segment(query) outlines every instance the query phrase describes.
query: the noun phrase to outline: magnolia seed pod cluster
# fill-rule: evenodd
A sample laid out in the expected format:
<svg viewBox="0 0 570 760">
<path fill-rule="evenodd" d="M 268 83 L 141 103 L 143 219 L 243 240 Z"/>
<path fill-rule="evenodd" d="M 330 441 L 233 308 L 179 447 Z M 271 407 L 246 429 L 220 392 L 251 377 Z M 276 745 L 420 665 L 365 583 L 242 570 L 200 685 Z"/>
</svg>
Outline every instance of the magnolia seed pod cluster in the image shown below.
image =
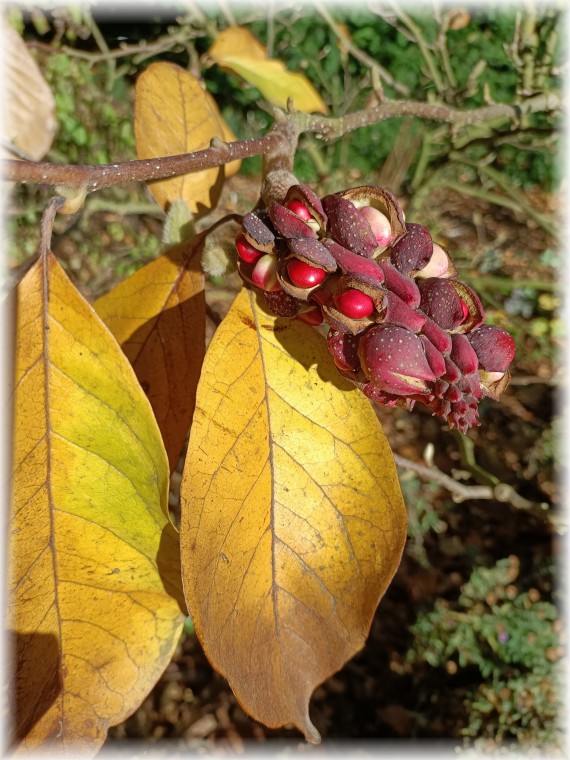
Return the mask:
<svg viewBox="0 0 570 760">
<path fill-rule="evenodd" d="M 478 403 L 483 396 L 498 399 L 510 380 L 508 368 L 516 352 L 513 339 L 504 329 L 484 323 L 484 311 L 476 292 L 456 278 L 456 269 L 447 251 L 433 241 L 428 230 L 420 224 L 406 223 L 400 204 L 388 190 L 364 185 L 320 198 L 305 185 L 291 186 L 282 202 L 272 202 L 267 210 L 257 210 L 245 215 L 236 242 L 238 269 L 244 282 L 262 292 L 269 309 L 278 316 L 298 318 L 311 325 L 329 324 L 327 344 L 339 372 L 363 391 L 373 401 L 388 406 L 396 404 L 411 410 L 417 402 L 425 405 L 435 415 L 464 432 L 478 423 Z"/>
</svg>

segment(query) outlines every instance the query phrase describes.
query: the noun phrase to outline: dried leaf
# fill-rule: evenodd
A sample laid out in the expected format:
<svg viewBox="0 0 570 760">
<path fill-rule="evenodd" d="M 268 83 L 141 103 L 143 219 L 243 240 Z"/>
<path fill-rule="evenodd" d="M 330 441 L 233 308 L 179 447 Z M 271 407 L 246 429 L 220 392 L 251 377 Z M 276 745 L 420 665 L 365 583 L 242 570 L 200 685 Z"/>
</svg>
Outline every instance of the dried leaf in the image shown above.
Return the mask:
<svg viewBox="0 0 570 760">
<path fill-rule="evenodd" d="M 95 302 L 94 307 L 123 349 L 150 401 L 163 438 L 172 471 L 176 468 L 191 422 L 195 404 L 196 389 L 205 352 L 205 312 L 204 279 L 200 264 L 200 258 L 204 243 L 204 235 L 200 234 L 192 239 L 170 249 L 157 259 L 143 267 Z"/>
<path fill-rule="evenodd" d="M 464 28 L 471 22 L 471 16 L 468 10 L 465 7 L 451 8 L 447 13 L 448 28 L 452 30 L 459 30 Z"/>
<path fill-rule="evenodd" d="M 150 406 L 117 343 L 65 275 L 51 253 L 31 268 L 16 292 L 14 472 L 9 554 L 9 623 L 15 649 L 15 688 L 11 702 L 15 713 L 12 724 L 19 749 L 49 748 L 53 751 L 94 755 L 104 740 L 108 727 L 124 720 L 141 703 L 170 660 L 183 624 L 176 534 L 167 517 L 168 469 L 165 452 Z"/>
<path fill-rule="evenodd" d="M 327 106 L 308 79 L 302 74 L 287 71 L 282 61 L 275 59 L 268 59 L 266 50 L 247 29 L 240 27 L 230 27 L 219 34 L 208 52 L 208 58 L 223 68 L 237 74 L 257 88 L 268 101 L 282 108 L 286 108 L 288 99 L 293 97 L 293 106 L 299 111 L 310 113 L 313 112 L 328 113 Z"/>
<path fill-rule="evenodd" d="M 204 363 L 182 485 L 181 553 L 186 600 L 198 635 L 213 666 L 228 679 L 243 709 L 272 728 L 293 722 L 311 742 L 320 738 L 309 717 L 308 703 L 313 690 L 363 647 L 377 605 L 398 566 L 406 535 L 406 516 L 391 450 L 369 402 L 339 377 L 321 336 L 303 323 L 273 317 L 260 308 L 251 292 L 243 290 L 215 334 Z"/>
<path fill-rule="evenodd" d="M 214 99 L 206 91 L 200 81 L 187 71 L 172 63 L 158 62 L 150 65 L 138 79 L 135 88 L 135 136 L 138 156 L 142 159 L 181 154 L 199 150 L 209 147 L 211 138 L 216 136 L 227 141 L 236 141 L 235 136 L 223 119 Z M 235 161 L 225 167 L 214 167 L 198 172 L 149 183 L 149 189 L 158 203 L 166 210 L 177 199 L 183 199 L 196 216 L 203 216 L 215 207 L 220 195 L 224 179 L 239 171 L 240 161 Z"/>
<path fill-rule="evenodd" d="M 4 117 L 2 127 L 3 141 L 17 147 L 34 160 L 42 159 L 50 148 L 56 131 L 55 103 L 53 95 L 39 68 L 19 34 L 7 22 L 3 22 L 1 31 L 4 65 Z M 1 148 L 6 157 L 14 158 L 13 154 Z"/>
</svg>

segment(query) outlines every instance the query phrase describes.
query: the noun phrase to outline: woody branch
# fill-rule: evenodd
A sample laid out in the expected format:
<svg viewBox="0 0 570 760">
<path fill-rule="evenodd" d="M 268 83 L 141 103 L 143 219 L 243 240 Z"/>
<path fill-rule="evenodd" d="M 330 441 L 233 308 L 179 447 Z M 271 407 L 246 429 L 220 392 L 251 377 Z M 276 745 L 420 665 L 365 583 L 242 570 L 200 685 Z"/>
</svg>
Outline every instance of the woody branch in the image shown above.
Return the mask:
<svg viewBox="0 0 570 760">
<path fill-rule="evenodd" d="M 264 156 L 264 173 L 276 168 L 290 169 L 298 135 L 304 132 L 310 132 L 327 141 L 337 139 L 348 132 L 399 116 L 409 116 L 446 123 L 458 128 L 479 124 L 502 118 L 516 123 L 527 114 L 541 112 L 558 112 L 561 106 L 560 98 L 552 93 L 544 93 L 528 99 L 516 105 L 496 104 L 469 110 L 459 110 L 445 105 L 411 101 L 387 100 L 377 107 L 355 112 L 341 118 L 332 118 L 295 112 L 286 113 L 276 110 L 277 121 L 264 137 L 227 143 L 214 137 L 209 148 L 185 154 L 111 164 L 93 165 L 73 165 L 10 159 L 0 161 L 0 170 L 5 179 L 17 182 L 81 188 L 89 192 L 133 181 L 149 181 L 168 178 L 226 164 L 236 160 L 259 155 Z"/>
</svg>

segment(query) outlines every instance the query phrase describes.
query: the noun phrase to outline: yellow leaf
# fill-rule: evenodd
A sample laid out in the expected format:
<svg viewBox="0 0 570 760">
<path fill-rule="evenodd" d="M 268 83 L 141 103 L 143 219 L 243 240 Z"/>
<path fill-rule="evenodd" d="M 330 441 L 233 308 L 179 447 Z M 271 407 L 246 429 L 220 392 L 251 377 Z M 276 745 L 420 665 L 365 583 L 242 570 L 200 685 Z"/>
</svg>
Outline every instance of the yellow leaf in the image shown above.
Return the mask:
<svg viewBox="0 0 570 760">
<path fill-rule="evenodd" d="M 14 740 L 26 751 L 38 747 L 94 755 L 104 740 L 108 727 L 124 720 L 138 706 L 168 664 L 180 634 L 182 619 L 176 534 L 167 517 L 168 471 L 166 456 L 151 408 L 117 343 L 71 283 L 50 253 L 31 269 L 17 289 L 14 388 L 15 407 L 12 506 L 9 553 L 9 625 L 15 646 Z"/>
<path fill-rule="evenodd" d="M 247 29 L 239 27 L 230 27 L 219 34 L 208 52 L 208 57 L 223 68 L 239 75 L 257 88 L 268 101 L 282 108 L 286 108 L 289 96 L 293 98 L 293 105 L 299 111 L 310 113 L 313 112 L 328 113 L 327 106 L 308 79 L 303 74 L 288 72 L 281 60 L 267 58 L 265 49 Z"/>
<path fill-rule="evenodd" d="M 211 138 L 216 136 L 227 141 L 235 141 L 236 137 L 223 119 L 214 99 L 206 91 L 200 81 L 187 71 L 172 63 L 158 62 L 150 65 L 138 79 L 135 88 L 135 137 L 138 157 L 144 159 L 180 154 L 200 150 L 209 147 Z M 149 183 L 149 189 L 158 203 L 166 210 L 178 198 L 184 199 L 195 216 L 203 216 L 215 207 L 220 195 L 224 179 L 239 171 L 240 162 L 236 161 L 224 167 L 215 167 L 198 172 Z"/>
<path fill-rule="evenodd" d="M 150 401 L 163 438 L 169 460 L 171 472 L 176 468 L 191 422 L 195 404 L 196 389 L 205 352 L 205 312 L 204 279 L 200 264 L 205 235 L 201 234 L 171 249 L 155 260 L 143 267 L 95 302 L 94 308 L 118 341 L 133 367 L 141 385 Z"/>
<path fill-rule="evenodd" d="M 272 317 L 257 306 L 254 294 L 243 290 L 215 334 L 204 363 L 182 485 L 181 551 L 185 596 L 196 631 L 213 666 L 227 678 L 243 708 L 271 728 L 293 722 L 313 742 L 320 738 L 307 713 L 311 692 L 363 647 L 375 609 L 398 566 L 406 535 L 406 515 L 391 451 L 369 402 L 347 382 L 339 378 L 321 335 L 301 323 Z"/>
<path fill-rule="evenodd" d="M 208 52 L 208 56 L 214 60 L 221 59 L 230 56 L 246 57 L 253 60 L 262 61 L 268 60 L 266 47 L 260 43 L 257 39 L 247 28 L 243 27 L 234 26 L 221 31 L 216 37 Z"/>
</svg>

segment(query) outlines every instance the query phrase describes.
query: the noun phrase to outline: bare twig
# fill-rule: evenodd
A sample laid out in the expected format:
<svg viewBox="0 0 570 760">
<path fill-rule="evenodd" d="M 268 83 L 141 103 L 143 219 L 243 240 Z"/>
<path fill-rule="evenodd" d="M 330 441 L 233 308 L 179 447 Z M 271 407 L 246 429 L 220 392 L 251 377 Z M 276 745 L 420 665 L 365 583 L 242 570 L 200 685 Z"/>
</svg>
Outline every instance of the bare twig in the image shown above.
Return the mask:
<svg viewBox="0 0 570 760">
<path fill-rule="evenodd" d="M 214 137 L 211 148 L 181 155 L 95 166 L 85 165 L 76 166 L 14 160 L 8 159 L 0 162 L 0 166 L 6 179 L 14 181 L 85 188 L 89 192 L 131 181 L 148 181 L 176 176 L 228 163 L 232 161 L 258 155 L 264 155 L 264 165 L 270 167 L 277 162 L 292 164 L 293 155 L 289 152 L 289 158 L 285 162 L 284 151 L 289 151 L 301 132 L 311 132 L 326 140 L 333 140 L 353 130 L 397 116 L 411 116 L 443 122 L 461 127 L 499 118 L 516 120 L 524 113 L 556 111 L 560 108 L 560 97 L 553 93 L 545 93 L 528 99 L 519 105 L 495 104 L 471 110 L 463 111 L 440 104 L 409 101 L 385 101 L 379 106 L 337 118 L 330 118 L 296 112 L 285 115 L 277 110 L 278 119 L 265 137 L 226 143 Z M 282 156 L 277 160 L 272 158 L 273 154 Z"/>
<path fill-rule="evenodd" d="M 494 498 L 492 488 L 488 486 L 474 485 L 470 486 L 463 484 L 444 473 L 434 466 L 429 466 L 408 459 L 398 454 L 394 453 L 396 464 L 400 467 L 413 471 L 424 479 L 438 483 L 446 488 L 452 494 L 454 502 L 459 503 L 469 499 L 490 499 Z"/>
<path fill-rule="evenodd" d="M 563 282 L 554 280 L 516 279 L 508 278 L 501 276 L 485 275 L 473 275 L 467 272 L 463 274 L 462 278 L 476 290 L 487 288 L 494 290 L 498 290 L 504 293 L 510 293 L 515 289 L 532 288 L 539 291 L 561 293 L 564 286 Z"/>
<path fill-rule="evenodd" d="M 273 129 L 264 137 L 228 143 L 218 140 L 213 147 L 198 151 L 180 155 L 124 162 L 117 164 L 89 165 L 69 165 L 23 161 L 8 159 L 0 163 L 5 178 L 14 181 L 73 187 L 86 187 L 89 192 L 119 184 L 135 181 L 147 181 L 172 177 L 228 163 L 234 160 L 270 153 L 282 143 L 283 137 L 279 130 Z"/>
<path fill-rule="evenodd" d="M 513 386 L 526 386 L 534 384 L 553 385 L 557 385 L 555 377 L 544 377 L 537 375 L 518 376 L 516 375 L 511 378 L 510 385 Z"/>
<path fill-rule="evenodd" d="M 396 464 L 401 468 L 411 470 L 425 480 L 438 483 L 450 492 L 455 503 L 460 503 L 467 500 L 494 500 L 503 503 L 509 503 L 515 508 L 529 511 L 542 519 L 548 521 L 556 531 L 564 530 L 564 524 L 560 517 L 548 508 L 548 504 L 529 501 L 517 493 L 510 485 L 498 482 L 494 485 L 466 485 L 450 477 L 434 466 L 429 466 L 413 461 L 394 453 Z"/>
<path fill-rule="evenodd" d="M 436 66 L 430 50 L 426 41 L 419 27 L 415 22 L 402 8 L 397 2 L 390 1 L 390 4 L 399 20 L 407 27 L 415 39 L 422 55 L 428 67 L 431 79 L 440 95 L 445 88 L 440 74 Z"/>
<path fill-rule="evenodd" d="M 302 131 L 315 132 L 326 140 L 334 140 L 355 129 L 372 125 L 387 119 L 400 116 L 410 116 L 448 123 L 458 128 L 501 118 L 517 122 L 523 114 L 542 112 L 551 112 L 559 110 L 561 106 L 561 99 L 556 93 L 542 93 L 517 105 L 501 104 L 494 104 L 469 110 L 461 110 L 441 104 L 435 104 L 415 101 L 385 100 L 380 106 L 356 112 L 339 118 L 329 118 L 315 115 L 295 114 L 295 118 Z"/>
<path fill-rule="evenodd" d="M 450 17 L 449 13 L 444 13 L 443 17 L 441 21 L 437 37 L 437 49 L 439 53 L 443 70 L 447 78 L 450 87 L 454 89 L 457 87 L 457 80 L 451 64 L 447 44 L 447 33 L 449 26 L 449 21 Z"/>
<path fill-rule="evenodd" d="M 218 312 L 214 310 L 210 304 L 206 303 L 206 316 L 209 318 L 216 328 L 221 324 L 222 318 Z"/>
<path fill-rule="evenodd" d="M 462 195 L 473 197 L 498 205 L 531 217 L 546 231 L 551 235 L 555 237 L 557 234 L 556 224 L 552 221 L 535 209 L 527 204 L 520 198 L 510 198 L 484 189 L 471 186 L 465 183 L 458 182 L 444 178 L 440 179 L 440 186 L 444 186 Z"/>
<path fill-rule="evenodd" d="M 60 196 L 54 196 L 47 203 L 41 219 L 40 228 L 40 239 L 39 250 L 40 258 L 45 258 L 51 249 L 51 241 L 54 221 L 58 211 L 65 203 L 66 199 Z"/>
<path fill-rule="evenodd" d="M 139 44 L 120 43 L 118 48 L 97 52 L 80 50 L 65 45 L 61 47 L 61 52 L 69 56 L 85 60 L 92 64 L 119 59 L 125 57 L 141 55 L 145 58 L 163 52 L 173 50 L 178 45 L 184 46 L 188 41 L 199 35 L 189 26 L 185 26 L 173 33 L 171 31 L 151 42 L 146 42 Z M 31 42 L 34 47 L 46 47 L 43 43 Z M 47 47 L 48 52 L 53 53 L 52 47 Z"/>
</svg>

